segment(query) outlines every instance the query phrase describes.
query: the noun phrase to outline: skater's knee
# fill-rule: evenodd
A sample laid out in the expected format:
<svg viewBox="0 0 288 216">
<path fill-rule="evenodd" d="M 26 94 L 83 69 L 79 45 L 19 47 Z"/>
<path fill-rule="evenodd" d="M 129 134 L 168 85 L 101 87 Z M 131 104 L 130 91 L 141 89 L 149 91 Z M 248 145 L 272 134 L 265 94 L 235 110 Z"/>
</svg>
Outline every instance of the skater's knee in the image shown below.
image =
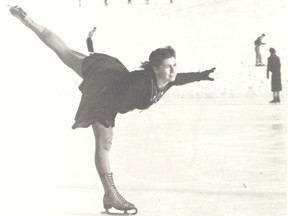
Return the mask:
<svg viewBox="0 0 288 216">
<path fill-rule="evenodd" d="M 108 135 L 109 136 L 105 136 L 99 139 L 100 146 L 105 150 L 108 151 L 110 151 L 112 144 L 112 136 Z"/>
<path fill-rule="evenodd" d="M 110 150 L 112 146 L 112 142 L 107 143 L 109 142 L 105 143 L 102 144 L 104 145 L 102 145 L 104 150 L 106 151 L 110 151 Z"/>
</svg>

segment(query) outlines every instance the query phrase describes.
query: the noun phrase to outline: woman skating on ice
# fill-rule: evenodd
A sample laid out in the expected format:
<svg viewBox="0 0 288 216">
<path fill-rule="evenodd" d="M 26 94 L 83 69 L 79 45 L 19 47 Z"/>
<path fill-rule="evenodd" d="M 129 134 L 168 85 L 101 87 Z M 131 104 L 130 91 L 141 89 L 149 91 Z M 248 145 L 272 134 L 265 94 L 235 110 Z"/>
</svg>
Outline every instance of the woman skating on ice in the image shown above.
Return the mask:
<svg viewBox="0 0 288 216">
<path fill-rule="evenodd" d="M 149 57 L 149 61 L 144 63 L 141 70 L 129 72 L 123 64 L 117 59 L 105 54 L 95 53 L 89 56 L 84 55 L 71 49 L 54 33 L 34 21 L 19 7 L 15 6 L 10 8 L 11 14 L 17 18 L 37 35 L 43 43 L 53 50 L 62 61 L 65 64 L 77 73 L 83 80 L 79 88 L 82 93 L 80 104 L 75 119 L 75 123 L 71 128 L 87 127 L 92 126 L 95 137 L 96 148 L 95 155 L 95 165 L 103 186 L 104 191 L 103 204 L 107 214 L 112 207 L 119 210 L 133 214 L 137 214 L 137 209 L 135 205 L 125 200 L 117 190 L 113 180 L 113 176 L 110 167 L 109 152 L 111 148 L 116 115 L 119 113 L 124 113 L 136 109 L 146 109 L 156 102 L 173 86 L 178 85 L 183 85 L 192 82 L 205 80 L 214 81 L 209 76 L 215 69 L 215 68 L 199 73 L 177 73 L 175 51 L 171 47 L 159 48 L 152 52 Z"/>
</svg>

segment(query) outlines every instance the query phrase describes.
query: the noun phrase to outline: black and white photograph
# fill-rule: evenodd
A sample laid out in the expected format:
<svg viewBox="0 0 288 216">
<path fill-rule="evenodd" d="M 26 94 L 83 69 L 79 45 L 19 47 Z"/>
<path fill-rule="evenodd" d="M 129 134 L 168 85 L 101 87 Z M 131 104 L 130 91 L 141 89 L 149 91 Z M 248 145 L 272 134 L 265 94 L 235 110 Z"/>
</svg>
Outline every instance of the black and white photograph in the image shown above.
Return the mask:
<svg viewBox="0 0 288 216">
<path fill-rule="evenodd" d="M 288 31 L 284 24 L 288 19 L 288 0 L 24 0 L 3 0 L 0 4 L 2 74 L 1 78 L 0 193 L 0 215 L 7 216 L 103 216 L 107 215 L 172 216 L 287 216 L 287 152 L 288 136 L 287 128 L 288 100 L 287 96 L 288 78 Z"/>
</svg>

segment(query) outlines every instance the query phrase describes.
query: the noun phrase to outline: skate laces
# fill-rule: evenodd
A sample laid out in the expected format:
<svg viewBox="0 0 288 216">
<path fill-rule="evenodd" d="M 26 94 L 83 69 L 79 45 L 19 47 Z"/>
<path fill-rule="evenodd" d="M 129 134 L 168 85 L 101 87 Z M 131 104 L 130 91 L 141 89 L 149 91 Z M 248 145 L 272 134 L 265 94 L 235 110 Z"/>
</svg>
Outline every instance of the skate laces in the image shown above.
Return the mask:
<svg viewBox="0 0 288 216">
<path fill-rule="evenodd" d="M 110 173 L 106 175 L 108 180 L 108 182 L 111 188 L 113 195 L 115 195 L 118 200 L 125 204 L 126 202 L 127 204 L 127 202 L 118 191 L 114 183 L 113 179 L 113 175 L 114 174 Z"/>
</svg>

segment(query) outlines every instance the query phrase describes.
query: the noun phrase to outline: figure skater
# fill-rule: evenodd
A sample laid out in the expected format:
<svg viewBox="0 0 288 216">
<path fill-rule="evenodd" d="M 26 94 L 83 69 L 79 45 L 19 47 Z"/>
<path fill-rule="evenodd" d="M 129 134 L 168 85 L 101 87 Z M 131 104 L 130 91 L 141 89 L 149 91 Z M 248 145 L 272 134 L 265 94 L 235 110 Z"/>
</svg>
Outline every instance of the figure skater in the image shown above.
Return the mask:
<svg viewBox="0 0 288 216">
<path fill-rule="evenodd" d="M 171 87 L 204 80 L 213 81 L 214 79 L 208 76 L 216 69 L 214 68 L 200 72 L 177 73 L 175 50 L 171 47 L 158 48 L 150 53 L 149 61 L 143 63 L 141 70 L 129 72 L 123 64 L 117 59 L 105 54 L 97 53 L 87 56 L 69 48 L 60 37 L 51 31 L 33 20 L 18 6 L 10 7 L 11 14 L 20 20 L 23 24 L 34 32 L 39 37 L 42 42 L 55 52 L 62 62 L 76 72 L 83 80 L 79 87 L 82 93 L 80 104 L 75 119 L 75 124 L 71 127 L 75 129 L 80 127 L 85 128 L 92 126 L 95 137 L 96 148 L 95 155 L 95 163 L 97 171 L 101 180 L 104 191 L 103 204 L 107 214 L 114 214 L 108 210 L 114 208 L 125 212 L 122 214 L 136 214 L 137 212 L 135 205 L 125 200 L 116 188 L 110 166 L 109 153 L 112 144 L 113 132 L 115 125 L 115 118 L 118 113 L 123 114 L 135 109 L 147 109 L 161 98 Z"/>
</svg>

